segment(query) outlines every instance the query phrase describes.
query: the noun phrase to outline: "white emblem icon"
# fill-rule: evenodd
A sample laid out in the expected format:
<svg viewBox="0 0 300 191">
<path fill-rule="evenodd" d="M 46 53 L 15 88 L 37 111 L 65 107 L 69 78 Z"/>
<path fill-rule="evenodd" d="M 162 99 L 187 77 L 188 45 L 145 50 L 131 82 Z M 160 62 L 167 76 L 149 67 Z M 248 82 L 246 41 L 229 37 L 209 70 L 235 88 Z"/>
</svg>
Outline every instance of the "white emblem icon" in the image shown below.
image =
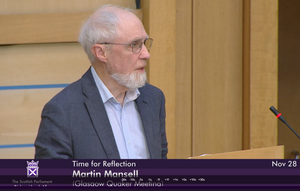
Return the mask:
<svg viewBox="0 0 300 191">
<path fill-rule="evenodd" d="M 30 162 L 27 161 L 27 177 L 38 177 L 38 169 L 39 169 L 38 165 L 39 161 L 35 162 L 33 160 Z"/>
</svg>

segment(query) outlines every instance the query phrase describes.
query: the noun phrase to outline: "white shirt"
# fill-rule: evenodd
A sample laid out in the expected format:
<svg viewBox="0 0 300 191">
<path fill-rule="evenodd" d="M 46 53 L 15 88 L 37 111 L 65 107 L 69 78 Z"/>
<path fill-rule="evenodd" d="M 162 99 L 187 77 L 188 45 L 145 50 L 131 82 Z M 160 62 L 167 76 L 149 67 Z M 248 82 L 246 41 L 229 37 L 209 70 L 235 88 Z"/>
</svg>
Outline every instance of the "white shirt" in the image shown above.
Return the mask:
<svg viewBox="0 0 300 191">
<path fill-rule="evenodd" d="M 91 71 L 96 84 L 100 94 L 106 110 L 112 129 L 121 159 L 149 159 L 150 157 L 148 147 L 145 136 L 143 126 L 140 115 L 138 109 L 134 100 L 140 95 L 139 89 L 132 90 L 128 90 L 125 96 L 123 106 L 116 100 L 108 89 L 105 85 L 101 80 L 92 66 Z"/>
</svg>

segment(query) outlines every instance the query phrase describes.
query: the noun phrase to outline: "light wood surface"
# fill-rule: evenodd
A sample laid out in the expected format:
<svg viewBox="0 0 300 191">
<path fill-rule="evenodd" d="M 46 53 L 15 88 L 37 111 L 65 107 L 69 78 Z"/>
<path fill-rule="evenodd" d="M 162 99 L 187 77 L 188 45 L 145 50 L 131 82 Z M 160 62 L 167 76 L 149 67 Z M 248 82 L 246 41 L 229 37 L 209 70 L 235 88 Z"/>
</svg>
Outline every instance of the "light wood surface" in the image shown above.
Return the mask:
<svg viewBox="0 0 300 191">
<path fill-rule="evenodd" d="M 250 9 L 251 18 L 250 27 L 250 106 L 250 148 L 257 148 L 277 145 L 277 121 L 269 110 L 270 106 L 277 107 L 278 97 L 278 21 L 278 1 L 270 0 L 251 0 Z"/>
<path fill-rule="evenodd" d="M 149 82 L 155 86 L 159 88 L 164 92 L 166 99 L 166 126 L 167 136 L 169 147 L 168 158 L 175 158 L 176 154 L 176 134 L 179 132 L 176 132 L 175 116 L 176 94 L 176 73 L 175 75 L 176 69 L 176 1 L 147 0 L 141 2 L 141 6 L 143 7 L 144 15 L 144 24 L 149 36 L 154 39 L 153 41 L 153 45 L 150 52 L 151 56 L 149 63 L 148 72 L 149 76 Z"/>
<path fill-rule="evenodd" d="M 0 159 L 34 159 L 35 149 L 34 147 L 26 147 L 24 148 L 4 148 L 0 149 Z"/>
<path fill-rule="evenodd" d="M 41 117 L 41 112 L 44 105 L 56 94 L 62 89 L 60 88 L 55 88 L 51 89 L 40 89 L 18 90 L 4 90 L 0 91 L 0 108 L 1 106 L 0 115 L 0 145 L 21 144 L 33 144 L 34 141 L 37 134 L 38 129 Z"/>
<path fill-rule="evenodd" d="M 95 11 L 101 6 L 107 4 L 113 4 L 131 8 L 134 9 L 136 8 L 135 4 L 135 0 L 0 0 L 0 14 L 10 15 L 13 14 L 30 14 L 53 13 L 57 13 L 78 12 Z"/>
<path fill-rule="evenodd" d="M 0 44 L 14 44 L 37 43 L 44 43 L 67 42 L 77 42 L 80 29 L 85 20 L 94 12 L 89 11 L 87 12 L 58 13 L 38 14 L 29 14 L 7 15 L 0 15 L 0 25 L 5 27 L 0 27 Z M 142 20 L 142 10 L 134 10 L 133 12 Z"/>
<path fill-rule="evenodd" d="M 176 11 L 177 9 L 176 18 L 176 104 L 175 112 L 176 122 L 176 158 L 186 158 L 192 155 L 192 119 L 193 115 L 192 110 L 192 69 L 192 34 L 193 36 L 192 29 L 192 0 L 176 0 Z"/>
<path fill-rule="evenodd" d="M 220 153 L 212 154 L 208 154 L 201 156 L 190 157 L 190 159 L 284 159 L 284 146 L 282 145 L 280 146 L 266 147 L 262 148 L 252 149 L 237 151 Z"/>
<path fill-rule="evenodd" d="M 205 153 L 217 153 L 242 149 L 242 54 L 242 46 L 243 42 L 242 37 L 242 1 L 236 0 L 229 0 L 225 1 L 221 0 L 202 0 L 200 1 L 194 1 L 193 52 L 193 155 L 199 155 Z"/>
<path fill-rule="evenodd" d="M 82 48 L 78 43 L 56 43 L 54 44 L 36 44 L 24 45 L 4 46 L 0 46 L 1 69 L 0 72 L 0 86 L 28 85 L 43 84 L 53 84 L 70 83 L 80 78 L 87 69 L 89 68 L 90 64 L 87 57 Z"/>
<path fill-rule="evenodd" d="M 92 12 L 76 12 L 74 13 L 59 13 L 37 14 L 11 15 L 0 15 L 0 25 L 5 27 L 0 27 L 0 44 L 13 44 L 34 43 L 73 42 L 77 41 L 80 29 L 84 20 L 86 20 Z"/>
</svg>

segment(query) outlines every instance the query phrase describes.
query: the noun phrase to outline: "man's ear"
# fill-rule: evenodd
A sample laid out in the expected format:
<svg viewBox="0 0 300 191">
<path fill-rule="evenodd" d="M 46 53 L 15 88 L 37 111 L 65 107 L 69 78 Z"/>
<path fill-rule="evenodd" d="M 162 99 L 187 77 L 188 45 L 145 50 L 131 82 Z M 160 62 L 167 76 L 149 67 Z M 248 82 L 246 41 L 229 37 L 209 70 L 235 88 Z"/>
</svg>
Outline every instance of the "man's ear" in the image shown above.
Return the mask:
<svg viewBox="0 0 300 191">
<path fill-rule="evenodd" d="M 102 62 L 106 62 L 107 59 L 106 54 L 106 50 L 104 46 L 102 45 L 96 44 L 92 46 L 91 50 L 96 59 L 102 61 Z"/>
</svg>

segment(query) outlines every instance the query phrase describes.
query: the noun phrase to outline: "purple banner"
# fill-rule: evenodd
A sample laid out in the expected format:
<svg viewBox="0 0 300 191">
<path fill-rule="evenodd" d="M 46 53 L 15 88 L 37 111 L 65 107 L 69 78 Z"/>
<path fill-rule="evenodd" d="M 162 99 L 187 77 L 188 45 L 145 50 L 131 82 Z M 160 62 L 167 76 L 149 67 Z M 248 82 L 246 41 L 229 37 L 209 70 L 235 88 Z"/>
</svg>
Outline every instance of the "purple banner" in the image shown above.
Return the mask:
<svg viewBox="0 0 300 191">
<path fill-rule="evenodd" d="M 204 159 L 198 160 L 171 160 L 85 160 L 35 160 L 0 160 L 0 189 L 28 189 L 51 188 L 71 188 L 78 189 L 107 188 L 122 189 L 126 188 L 130 189 L 147 188 L 219 188 L 223 187 L 228 188 L 271 188 L 300 189 L 300 167 L 299 160 L 208 160 Z"/>
</svg>

